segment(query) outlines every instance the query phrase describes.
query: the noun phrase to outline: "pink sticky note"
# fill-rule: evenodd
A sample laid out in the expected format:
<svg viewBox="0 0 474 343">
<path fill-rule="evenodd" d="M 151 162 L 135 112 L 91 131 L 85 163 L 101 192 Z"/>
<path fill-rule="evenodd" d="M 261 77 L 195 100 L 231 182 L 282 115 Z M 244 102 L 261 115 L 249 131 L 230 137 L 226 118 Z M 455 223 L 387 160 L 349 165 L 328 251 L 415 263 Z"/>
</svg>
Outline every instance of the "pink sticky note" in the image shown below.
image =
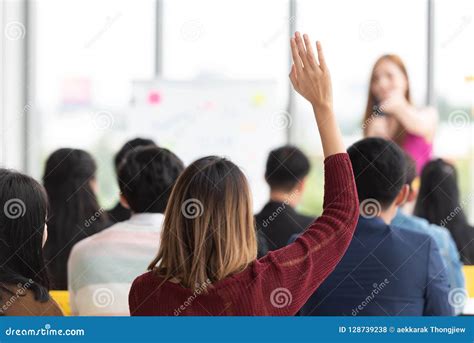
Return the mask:
<svg viewBox="0 0 474 343">
<path fill-rule="evenodd" d="M 150 91 L 149 95 L 148 96 L 148 102 L 151 104 L 155 105 L 160 103 L 161 101 L 161 96 L 159 92 L 157 91 Z"/>
</svg>

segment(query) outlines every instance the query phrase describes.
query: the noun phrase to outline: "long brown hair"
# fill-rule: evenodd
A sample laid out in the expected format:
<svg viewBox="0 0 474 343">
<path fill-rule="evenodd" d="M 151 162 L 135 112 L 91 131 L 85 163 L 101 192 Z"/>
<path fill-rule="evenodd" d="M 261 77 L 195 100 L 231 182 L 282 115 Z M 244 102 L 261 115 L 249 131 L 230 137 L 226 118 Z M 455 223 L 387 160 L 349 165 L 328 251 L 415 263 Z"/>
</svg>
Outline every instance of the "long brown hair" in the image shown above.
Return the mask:
<svg viewBox="0 0 474 343">
<path fill-rule="evenodd" d="M 210 156 L 199 159 L 187 167 L 177 180 L 172 192 L 166 209 L 161 242 L 157 257 L 149 264 L 149 269 L 165 280 L 176 279 L 184 287 L 196 289 L 207 283 L 221 280 L 232 274 L 242 271 L 257 257 L 257 245 L 250 190 L 245 176 L 237 166 L 227 159 L 214 156 Z"/>
<path fill-rule="evenodd" d="M 407 86 L 405 94 L 405 97 L 409 103 L 412 103 L 411 98 L 409 82 L 409 79 L 406 67 L 402 60 L 398 55 L 392 54 L 387 54 L 382 56 L 376 61 L 374 65 L 371 73 L 368 91 L 368 98 L 364 117 L 363 122 L 363 129 L 364 137 L 367 137 L 368 124 L 371 120 L 370 118 L 376 114 L 378 110 L 376 104 L 377 102 L 374 95 L 372 91 L 372 87 L 375 77 L 375 72 L 378 66 L 384 61 L 388 61 L 393 63 L 398 66 L 398 67 L 406 78 Z M 404 128 L 399 124 L 395 132 L 395 136 L 391 139 L 399 145 L 403 143 L 405 136 L 404 132 Z"/>
</svg>

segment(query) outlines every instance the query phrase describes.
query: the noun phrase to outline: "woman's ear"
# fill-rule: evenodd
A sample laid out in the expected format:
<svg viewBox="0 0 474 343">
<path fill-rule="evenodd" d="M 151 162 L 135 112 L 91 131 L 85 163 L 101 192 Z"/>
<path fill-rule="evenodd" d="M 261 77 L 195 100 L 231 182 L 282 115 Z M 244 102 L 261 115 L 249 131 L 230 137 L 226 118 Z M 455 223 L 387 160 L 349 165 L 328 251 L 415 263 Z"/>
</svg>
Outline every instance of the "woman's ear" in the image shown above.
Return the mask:
<svg viewBox="0 0 474 343">
<path fill-rule="evenodd" d="M 130 207 L 126 199 L 123 195 L 124 194 L 120 194 L 120 198 L 119 199 L 120 203 L 124 208 L 129 209 L 130 209 Z"/>
<path fill-rule="evenodd" d="M 95 177 L 90 179 L 89 184 L 94 194 L 98 194 L 98 184 Z"/>
</svg>

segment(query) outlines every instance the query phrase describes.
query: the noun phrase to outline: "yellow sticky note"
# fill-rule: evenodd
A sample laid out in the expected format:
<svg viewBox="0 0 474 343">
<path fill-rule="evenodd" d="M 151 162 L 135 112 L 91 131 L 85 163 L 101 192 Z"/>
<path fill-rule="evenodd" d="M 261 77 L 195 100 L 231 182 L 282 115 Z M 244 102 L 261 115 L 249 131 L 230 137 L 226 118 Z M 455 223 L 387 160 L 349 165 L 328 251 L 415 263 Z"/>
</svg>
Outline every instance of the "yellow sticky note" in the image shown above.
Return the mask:
<svg viewBox="0 0 474 343">
<path fill-rule="evenodd" d="M 256 106 L 260 106 L 264 104 L 266 99 L 265 95 L 262 93 L 256 93 L 252 98 L 252 103 Z"/>
</svg>

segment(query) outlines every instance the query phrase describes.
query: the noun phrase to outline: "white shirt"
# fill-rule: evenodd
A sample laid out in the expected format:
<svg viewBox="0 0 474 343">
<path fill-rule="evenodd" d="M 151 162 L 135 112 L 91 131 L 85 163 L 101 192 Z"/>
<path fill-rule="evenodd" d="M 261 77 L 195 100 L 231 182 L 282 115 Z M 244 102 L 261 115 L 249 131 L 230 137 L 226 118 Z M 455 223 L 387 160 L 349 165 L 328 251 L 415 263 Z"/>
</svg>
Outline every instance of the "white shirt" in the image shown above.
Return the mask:
<svg viewBox="0 0 474 343">
<path fill-rule="evenodd" d="M 117 223 L 106 229 L 77 243 L 72 249 L 68 262 L 68 280 L 71 311 L 73 315 L 90 316 L 110 316 L 114 315 L 129 316 L 128 295 L 131 284 L 136 277 L 147 271 L 148 266 L 157 254 L 159 246 L 164 215 L 159 213 L 141 213 L 132 215 L 129 220 Z"/>
</svg>

